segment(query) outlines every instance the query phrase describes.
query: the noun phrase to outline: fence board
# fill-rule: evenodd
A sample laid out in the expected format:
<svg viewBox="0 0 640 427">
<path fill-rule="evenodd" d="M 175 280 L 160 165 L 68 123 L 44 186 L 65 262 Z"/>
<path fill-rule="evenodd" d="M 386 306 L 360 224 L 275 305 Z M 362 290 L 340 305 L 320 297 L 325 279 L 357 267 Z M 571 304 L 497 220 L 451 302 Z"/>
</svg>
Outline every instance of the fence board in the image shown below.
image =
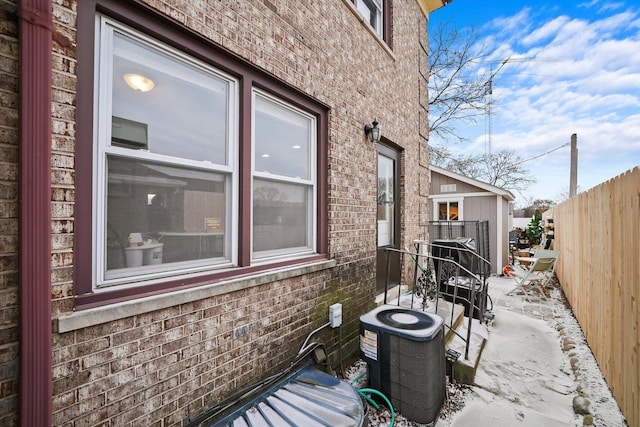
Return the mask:
<svg viewBox="0 0 640 427">
<path fill-rule="evenodd" d="M 640 427 L 640 306 L 638 302 L 640 295 L 640 167 L 635 168 L 553 208 L 555 233 L 554 248 L 561 253 L 556 270 L 559 280 L 611 390 L 631 427 Z"/>
</svg>

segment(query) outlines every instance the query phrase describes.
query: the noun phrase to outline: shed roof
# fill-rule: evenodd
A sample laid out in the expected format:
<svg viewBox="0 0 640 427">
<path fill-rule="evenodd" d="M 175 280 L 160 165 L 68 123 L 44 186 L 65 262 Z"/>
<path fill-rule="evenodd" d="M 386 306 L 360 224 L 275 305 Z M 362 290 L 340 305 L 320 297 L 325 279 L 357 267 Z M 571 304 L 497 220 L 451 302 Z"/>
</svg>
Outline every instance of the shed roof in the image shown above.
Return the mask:
<svg viewBox="0 0 640 427">
<path fill-rule="evenodd" d="M 438 173 L 468 184 L 476 186 L 490 192 L 500 195 L 505 198 L 509 201 L 515 201 L 515 196 L 509 191 L 501 188 L 463 175 L 434 165 L 429 165 L 430 171 Z"/>
</svg>

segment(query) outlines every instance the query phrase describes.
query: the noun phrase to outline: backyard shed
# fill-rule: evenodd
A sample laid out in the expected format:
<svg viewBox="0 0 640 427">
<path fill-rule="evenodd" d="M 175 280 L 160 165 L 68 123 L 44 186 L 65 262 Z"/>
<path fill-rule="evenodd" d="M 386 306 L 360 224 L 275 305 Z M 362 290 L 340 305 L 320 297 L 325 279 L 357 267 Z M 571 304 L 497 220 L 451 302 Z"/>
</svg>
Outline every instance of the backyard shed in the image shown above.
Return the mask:
<svg viewBox="0 0 640 427">
<path fill-rule="evenodd" d="M 492 185 L 448 170 L 434 165 L 430 165 L 430 183 L 429 198 L 431 202 L 432 221 L 439 221 L 455 223 L 488 222 L 488 244 L 489 260 L 491 264 L 491 273 L 498 274 L 504 265 L 508 264 L 509 248 L 509 232 L 511 228 L 512 214 L 512 204 L 515 198 L 511 192 Z M 476 227 L 467 227 L 473 235 L 459 234 L 451 237 L 466 237 L 477 238 Z"/>
</svg>

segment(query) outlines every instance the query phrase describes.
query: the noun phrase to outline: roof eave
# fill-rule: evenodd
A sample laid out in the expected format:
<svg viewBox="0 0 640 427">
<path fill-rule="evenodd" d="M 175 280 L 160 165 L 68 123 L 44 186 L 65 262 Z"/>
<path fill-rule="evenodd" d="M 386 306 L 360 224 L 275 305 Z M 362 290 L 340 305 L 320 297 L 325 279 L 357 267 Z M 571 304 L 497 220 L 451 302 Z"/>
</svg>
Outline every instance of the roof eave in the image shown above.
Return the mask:
<svg viewBox="0 0 640 427">
<path fill-rule="evenodd" d="M 428 17 L 430 13 L 445 6 L 454 0 L 417 0 L 418 3 L 424 15 Z"/>
<path fill-rule="evenodd" d="M 501 196 L 509 201 L 515 201 L 515 196 L 508 190 L 506 190 L 488 183 L 483 182 L 457 173 L 434 165 L 429 165 L 430 171 L 436 172 L 449 177 L 483 189 L 493 193 Z"/>
</svg>

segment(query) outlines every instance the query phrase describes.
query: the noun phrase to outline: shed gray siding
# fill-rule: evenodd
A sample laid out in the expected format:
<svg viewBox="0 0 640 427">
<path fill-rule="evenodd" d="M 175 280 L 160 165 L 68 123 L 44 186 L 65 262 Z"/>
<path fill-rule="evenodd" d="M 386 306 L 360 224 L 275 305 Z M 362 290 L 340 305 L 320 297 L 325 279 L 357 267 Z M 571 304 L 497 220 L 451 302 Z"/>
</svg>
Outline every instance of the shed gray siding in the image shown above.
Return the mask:
<svg viewBox="0 0 640 427">
<path fill-rule="evenodd" d="M 430 198 L 432 202 L 431 207 L 431 220 L 437 220 L 435 206 L 438 201 L 457 199 L 462 201 L 461 215 L 460 219 L 466 221 L 489 221 L 489 250 L 491 266 L 491 273 L 500 274 L 504 265 L 508 264 L 509 203 L 514 197 L 508 192 L 488 184 L 450 172 L 441 173 L 434 169 L 441 169 L 432 167 L 431 176 Z M 442 192 L 441 186 L 455 184 L 455 190 Z M 475 181 L 479 185 L 473 185 Z"/>
<path fill-rule="evenodd" d="M 431 178 L 431 182 L 430 195 L 453 195 L 465 193 L 485 192 L 485 190 L 473 185 L 459 181 L 454 178 L 443 175 L 436 173 L 432 173 Z M 441 185 L 447 185 L 449 184 L 455 184 L 456 188 L 455 192 L 441 192 Z"/>
</svg>

